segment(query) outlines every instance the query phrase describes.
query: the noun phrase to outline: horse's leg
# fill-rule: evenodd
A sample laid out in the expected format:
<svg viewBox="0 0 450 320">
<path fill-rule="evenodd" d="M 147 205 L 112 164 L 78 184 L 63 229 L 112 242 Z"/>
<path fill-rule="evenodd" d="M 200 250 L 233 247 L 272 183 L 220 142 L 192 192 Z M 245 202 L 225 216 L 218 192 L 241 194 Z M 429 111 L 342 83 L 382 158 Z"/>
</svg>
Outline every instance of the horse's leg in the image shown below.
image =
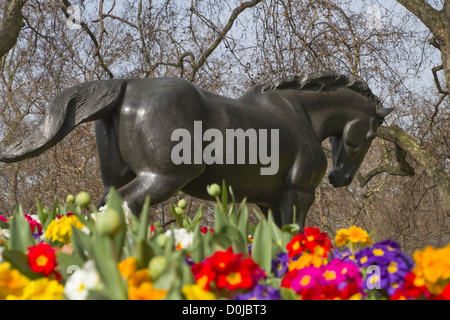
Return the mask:
<svg viewBox="0 0 450 320">
<path fill-rule="evenodd" d="M 204 168 L 196 172 L 188 172 L 181 174 L 174 174 L 170 175 L 166 174 L 153 173 L 149 171 L 141 172 L 129 183 L 118 190 L 119 193 L 125 202 L 126 201 L 130 209 L 135 215 L 139 215 L 141 212 L 143 204 L 147 195 L 151 196 L 150 197 L 151 206 L 167 200 L 182 188 L 187 183 L 202 172 Z"/>
<path fill-rule="evenodd" d="M 306 190 L 288 189 L 282 193 L 280 208 L 281 216 L 283 225 L 293 223 L 294 214 L 293 213 L 293 205 L 296 209 L 296 222 L 300 227 L 299 233 L 303 232 L 304 227 L 306 218 L 308 211 L 314 202 L 315 198 L 315 193 L 314 189 L 310 190 Z"/>
<path fill-rule="evenodd" d="M 116 130 L 112 119 L 106 119 L 104 120 L 97 120 L 95 123 L 97 145 L 100 163 L 100 168 L 101 176 L 105 189 L 104 194 L 96 207 L 99 208 L 105 204 L 107 196 L 111 186 L 117 189 L 122 187 L 133 180 L 137 176 L 125 163 L 122 158 L 120 153 L 117 135 L 117 130 Z"/>
<path fill-rule="evenodd" d="M 258 205 L 262 213 L 267 217 L 268 217 L 268 211 L 271 210 L 274 220 L 276 224 L 279 228 L 281 228 L 283 224 L 282 223 L 282 219 L 280 211 L 277 209 L 269 208 L 264 206 Z"/>
</svg>

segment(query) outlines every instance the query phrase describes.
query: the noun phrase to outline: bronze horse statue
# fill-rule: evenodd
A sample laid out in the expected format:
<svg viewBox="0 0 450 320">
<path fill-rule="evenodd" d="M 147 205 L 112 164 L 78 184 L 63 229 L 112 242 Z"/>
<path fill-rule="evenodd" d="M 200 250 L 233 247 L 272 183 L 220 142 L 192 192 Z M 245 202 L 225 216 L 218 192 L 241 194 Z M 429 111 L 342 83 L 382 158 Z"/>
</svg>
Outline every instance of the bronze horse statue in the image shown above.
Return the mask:
<svg viewBox="0 0 450 320">
<path fill-rule="evenodd" d="M 185 80 L 174 78 L 164 78 L 92 81 L 66 89 L 54 98 L 38 126 L 27 137 L 9 146 L 0 156 L 1 162 L 14 162 L 37 156 L 61 140 L 75 127 L 81 123 L 96 120 L 95 126 L 101 174 L 106 193 L 98 205 L 103 205 L 109 188 L 115 187 L 134 213 L 139 212 L 146 196 L 150 196 L 153 205 L 163 202 L 180 190 L 192 196 L 204 199 L 210 199 L 205 186 L 223 181 L 232 186 L 237 202 L 247 197 L 248 202 L 257 204 L 266 215 L 270 208 L 279 227 L 293 222 L 294 205 L 297 222 L 303 230 L 307 213 L 314 201 L 315 191 L 326 172 L 327 162 L 321 143 L 329 137 L 332 147 L 333 170 L 329 173 L 329 181 L 335 188 L 349 185 L 362 162 L 380 125 L 392 109 L 385 109 L 365 83 L 352 77 L 329 72 L 320 72 L 301 78 L 297 76 L 270 84 L 255 85 L 237 100 L 206 91 Z M 269 150 L 276 148 L 279 155 L 276 174 L 261 175 L 262 163 L 219 163 L 207 164 L 202 161 L 175 164 L 171 156 L 177 142 L 172 139 L 173 132 L 181 128 L 194 136 L 195 123 L 202 123 L 202 133 L 212 128 L 225 134 L 228 129 L 257 130 L 277 130 L 279 141 L 267 141 Z"/>
</svg>

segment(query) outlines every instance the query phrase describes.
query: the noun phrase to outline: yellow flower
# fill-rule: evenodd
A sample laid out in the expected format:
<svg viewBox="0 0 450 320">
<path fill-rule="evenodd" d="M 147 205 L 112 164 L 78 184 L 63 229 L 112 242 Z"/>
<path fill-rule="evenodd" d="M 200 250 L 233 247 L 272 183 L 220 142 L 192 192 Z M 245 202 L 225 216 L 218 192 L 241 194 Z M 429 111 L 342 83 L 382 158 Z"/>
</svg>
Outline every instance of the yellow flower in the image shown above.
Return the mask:
<svg viewBox="0 0 450 320">
<path fill-rule="evenodd" d="M 164 290 L 160 289 L 156 289 L 154 288 L 152 283 L 148 281 L 146 281 L 137 286 L 130 286 L 128 289 L 128 295 L 130 300 L 162 300 L 167 294 L 168 293 Z"/>
<path fill-rule="evenodd" d="M 337 231 L 335 239 L 336 245 L 339 247 L 344 245 L 350 242 L 355 244 L 360 243 L 364 245 L 370 245 L 371 241 L 370 237 L 366 231 L 359 227 L 353 226 L 352 226 L 348 229 L 341 229 Z"/>
<path fill-rule="evenodd" d="M 182 288 L 182 292 L 184 296 L 185 296 L 187 300 L 216 300 L 216 296 L 212 292 L 205 290 L 200 286 L 196 284 L 192 284 L 194 285 L 186 285 Z"/>
<path fill-rule="evenodd" d="M 338 247 L 345 245 L 348 242 L 349 232 L 347 229 L 341 229 L 337 231 L 335 239 L 335 242 Z"/>
<path fill-rule="evenodd" d="M 359 227 L 353 226 L 348 229 L 349 233 L 349 235 L 348 240 L 354 243 L 356 243 L 360 242 L 364 244 L 370 244 L 371 242 L 371 240 L 367 232 L 361 228 Z"/>
<path fill-rule="evenodd" d="M 29 283 L 29 279 L 22 275 L 19 271 L 15 269 L 11 269 L 11 265 L 6 262 L 4 263 L 0 263 L 0 300 L 5 300 L 8 296 L 13 295 L 21 295 L 24 288 Z"/>
<path fill-rule="evenodd" d="M 436 249 L 428 245 L 423 251 L 417 250 L 413 256 L 416 266 L 413 270 L 417 278 L 421 279 L 421 280 L 432 294 L 439 295 L 447 284 L 450 282 L 450 245 L 448 245 L 444 248 L 440 249 Z"/>
<path fill-rule="evenodd" d="M 135 257 L 130 257 L 120 262 L 118 266 L 119 271 L 122 276 L 127 280 L 134 275 L 135 272 L 137 267 L 137 262 Z"/>
<path fill-rule="evenodd" d="M 131 257 L 126 259 L 119 263 L 118 267 L 121 274 L 127 281 L 128 295 L 129 300 L 160 300 L 164 298 L 167 294 L 166 290 L 158 289 L 154 288 L 151 280 L 150 273 L 149 269 L 141 269 L 137 270 L 137 262 L 135 257 Z"/>
<path fill-rule="evenodd" d="M 322 257 L 318 255 L 305 252 L 303 252 L 301 256 L 296 260 L 289 263 L 289 271 L 295 270 L 299 270 L 306 267 L 312 266 L 319 267 L 326 264 L 327 263 L 327 259 L 323 258 Z"/>
<path fill-rule="evenodd" d="M 29 282 L 24 288 L 22 294 L 18 295 L 9 295 L 6 300 L 63 300 L 63 295 L 64 287 L 55 280 L 51 280 L 48 278 L 42 278 Z"/>
<path fill-rule="evenodd" d="M 57 220 L 53 220 L 47 228 L 45 234 L 45 239 L 51 239 L 51 241 L 58 241 L 64 244 L 69 244 L 71 241 L 72 230 L 72 226 L 78 229 L 81 229 L 85 227 L 78 219 L 74 214 L 70 216 L 64 216 Z"/>
</svg>

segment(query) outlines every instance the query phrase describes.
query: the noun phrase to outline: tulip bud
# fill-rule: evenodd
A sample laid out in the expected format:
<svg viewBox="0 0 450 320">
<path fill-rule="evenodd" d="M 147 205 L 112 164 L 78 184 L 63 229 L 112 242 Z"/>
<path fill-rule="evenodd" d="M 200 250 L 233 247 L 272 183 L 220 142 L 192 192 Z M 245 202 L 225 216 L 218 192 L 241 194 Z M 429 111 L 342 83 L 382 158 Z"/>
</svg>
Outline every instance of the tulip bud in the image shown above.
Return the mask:
<svg viewBox="0 0 450 320">
<path fill-rule="evenodd" d="M 214 184 L 207 186 L 207 190 L 208 194 L 214 197 L 216 197 L 220 195 L 221 190 L 219 186 L 220 185 Z"/>
<path fill-rule="evenodd" d="M 68 203 L 72 203 L 72 205 L 75 201 L 75 197 L 71 194 L 69 194 L 66 199 L 67 204 Z"/>
<path fill-rule="evenodd" d="M 91 197 L 87 192 L 83 191 L 79 193 L 78 193 L 75 199 L 75 200 L 80 207 L 86 207 L 86 208 L 90 205 L 91 201 Z"/>
<path fill-rule="evenodd" d="M 95 227 L 98 232 L 102 234 L 109 235 L 111 236 L 115 234 L 120 230 L 121 224 L 120 219 L 118 214 L 114 209 L 108 208 L 107 208 L 104 213 L 98 216 L 97 221 L 96 219 Z"/>
<path fill-rule="evenodd" d="M 168 262 L 167 264 L 167 258 L 163 256 L 155 256 L 155 257 L 151 259 L 149 265 L 150 275 L 154 281 L 155 280 L 167 269 Z"/>
<path fill-rule="evenodd" d="M 187 206 L 187 202 L 183 199 L 182 199 L 178 201 L 178 207 L 184 210 Z"/>
<path fill-rule="evenodd" d="M 162 234 L 158 235 L 158 236 L 156 240 L 157 245 L 161 247 L 164 247 L 166 243 L 168 238 L 167 237 L 165 234 Z"/>
<path fill-rule="evenodd" d="M 178 207 L 177 208 L 176 206 L 175 211 L 177 215 L 182 215 L 184 211 L 182 208 Z"/>
</svg>

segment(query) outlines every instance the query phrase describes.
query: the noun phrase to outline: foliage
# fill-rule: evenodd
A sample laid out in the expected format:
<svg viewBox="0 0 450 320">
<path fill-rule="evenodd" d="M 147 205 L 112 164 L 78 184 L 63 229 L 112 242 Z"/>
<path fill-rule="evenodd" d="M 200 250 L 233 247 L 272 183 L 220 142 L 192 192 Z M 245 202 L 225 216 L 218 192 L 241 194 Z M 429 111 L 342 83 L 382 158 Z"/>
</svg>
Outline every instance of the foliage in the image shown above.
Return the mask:
<svg viewBox="0 0 450 320">
<path fill-rule="evenodd" d="M 298 226 L 288 225 L 280 229 L 275 225 L 271 212 L 267 219 L 257 213 L 258 221 L 256 225 L 248 223 L 249 213 L 245 201 L 238 206 L 235 201 L 232 189 L 223 184 L 221 192 L 214 192 L 216 199 L 214 229 L 202 227 L 202 209 L 191 219 L 183 213 L 186 204 L 172 205 L 172 212 L 178 224 L 165 232 L 161 226 L 149 224 L 149 198 L 147 198 L 139 219 L 132 215 L 117 193 L 111 190 L 105 207 L 98 211 L 93 207 L 89 210 L 69 201 L 60 207 L 56 199 L 51 209 L 44 209 L 37 203 L 38 215 L 26 219 L 20 205 L 10 219 L 0 217 L 0 299 L 169 299 L 241 299 L 291 300 L 296 299 L 450 299 L 450 246 L 440 249 L 428 247 L 414 255 L 414 260 L 403 253 L 397 243 L 390 240 L 373 244 L 369 236 L 364 230 L 354 227 L 340 230 L 334 239 L 338 246 L 334 249 L 328 235 L 313 227 L 305 228 L 303 233 L 297 234 Z M 47 231 L 53 228 L 60 228 L 56 233 Z"/>
</svg>

